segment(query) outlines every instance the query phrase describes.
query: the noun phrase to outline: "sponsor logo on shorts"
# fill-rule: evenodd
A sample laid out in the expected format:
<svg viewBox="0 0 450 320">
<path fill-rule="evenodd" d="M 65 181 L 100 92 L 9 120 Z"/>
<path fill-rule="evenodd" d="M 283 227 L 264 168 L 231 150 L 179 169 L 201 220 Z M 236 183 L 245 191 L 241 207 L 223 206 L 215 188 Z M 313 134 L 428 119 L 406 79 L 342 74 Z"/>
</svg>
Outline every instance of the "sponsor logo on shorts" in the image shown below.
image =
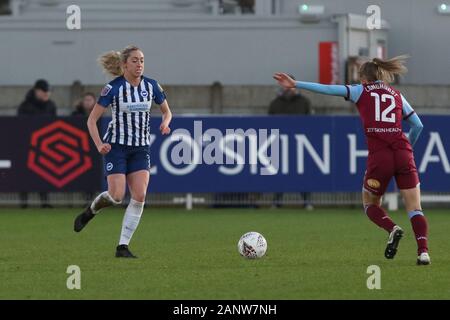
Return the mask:
<svg viewBox="0 0 450 320">
<path fill-rule="evenodd" d="M 108 164 L 107 162 L 106 169 L 107 171 L 111 171 L 113 169 L 113 165 L 110 161 Z"/>
<path fill-rule="evenodd" d="M 380 187 L 380 182 L 378 180 L 374 179 L 368 179 L 367 181 L 367 185 L 372 188 L 377 189 Z"/>
</svg>

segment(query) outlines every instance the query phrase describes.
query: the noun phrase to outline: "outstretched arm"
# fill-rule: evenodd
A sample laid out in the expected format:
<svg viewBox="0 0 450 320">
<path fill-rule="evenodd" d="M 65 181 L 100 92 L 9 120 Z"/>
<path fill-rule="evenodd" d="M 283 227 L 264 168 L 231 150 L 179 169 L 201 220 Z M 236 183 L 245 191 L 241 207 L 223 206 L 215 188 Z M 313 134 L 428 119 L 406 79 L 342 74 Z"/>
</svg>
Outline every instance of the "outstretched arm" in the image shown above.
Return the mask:
<svg viewBox="0 0 450 320">
<path fill-rule="evenodd" d="M 275 73 L 273 78 L 278 81 L 279 85 L 285 88 L 292 88 L 296 87 L 299 88 L 322 94 L 338 96 L 349 98 L 349 89 L 344 85 L 325 85 L 317 83 L 310 82 L 296 81 L 294 80 L 288 75 L 284 73 Z"/>
</svg>

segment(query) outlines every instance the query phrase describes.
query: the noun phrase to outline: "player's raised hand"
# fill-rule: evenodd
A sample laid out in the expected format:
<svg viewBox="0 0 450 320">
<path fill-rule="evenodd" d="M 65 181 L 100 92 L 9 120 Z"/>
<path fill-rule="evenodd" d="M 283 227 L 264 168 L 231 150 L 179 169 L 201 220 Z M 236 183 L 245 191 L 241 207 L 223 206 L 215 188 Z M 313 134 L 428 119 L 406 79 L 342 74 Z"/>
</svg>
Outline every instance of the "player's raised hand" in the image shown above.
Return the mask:
<svg viewBox="0 0 450 320">
<path fill-rule="evenodd" d="M 165 123 L 162 123 L 160 127 L 160 132 L 161 130 L 162 135 L 166 135 L 170 134 L 171 130 Z"/>
<path fill-rule="evenodd" d="M 274 79 L 277 80 L 278 84 L 283 87 L 287 89 L 288 88 L 294 88 L 296 85 L 295 80 L 294 80 L 289 76 L 285 73 L 275 73 L 273 76 Z"/>
<path fill-rule="evenodd" d="M 111 145 L 107 143 L 102 143 L 101 145 L 97 146 L 98 152 L 103 155 L 107 154 L 111 149 Z"/>
</svg>

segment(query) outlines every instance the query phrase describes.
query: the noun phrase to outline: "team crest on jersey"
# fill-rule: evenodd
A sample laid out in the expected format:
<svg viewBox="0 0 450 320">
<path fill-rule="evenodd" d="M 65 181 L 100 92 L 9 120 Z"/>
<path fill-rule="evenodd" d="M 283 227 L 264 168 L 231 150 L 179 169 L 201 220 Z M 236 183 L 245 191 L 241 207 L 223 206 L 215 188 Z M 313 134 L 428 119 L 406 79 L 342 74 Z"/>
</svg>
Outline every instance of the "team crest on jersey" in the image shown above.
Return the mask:
<svg viewBox="0 0 450 320">
<path fill-rule="evenodd" d="M 103 88 L 101 92 L 101 96 L 105 96 L 109 93 L 112 88 L 112 86 L 108 84 L 109 85 L 107 85 Z"/>
<path fill-rule="evenodd" d="M 141 91 L 141 93 L 142 97 L 146 98 L 148 96 L 148 92 L 145 90 Z"/>
</svg>

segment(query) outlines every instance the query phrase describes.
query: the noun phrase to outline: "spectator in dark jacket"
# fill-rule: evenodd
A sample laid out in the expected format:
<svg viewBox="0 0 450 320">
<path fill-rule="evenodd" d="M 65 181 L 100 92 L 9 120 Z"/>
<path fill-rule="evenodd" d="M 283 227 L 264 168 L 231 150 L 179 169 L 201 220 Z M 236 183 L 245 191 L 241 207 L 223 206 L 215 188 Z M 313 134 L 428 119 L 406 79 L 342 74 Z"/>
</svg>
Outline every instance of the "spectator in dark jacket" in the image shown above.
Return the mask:
<svg viewBox="0 0 450 320">
<path fill-rule="evenodd" d="M 20 105 L 18 108 L 18 116 L 56 116 L 56 106 L 54 102 L 50 100 L 50 96 L 51 92 L 49 83 L 43 79 L 38 79 L 35 83 L 32 89 L 28 91 L 24 101 Z M 41 202 L 41 207 L 46 208 L 50 208 L 51 206 L 48 202 L 48 194 L 44 192 L 40 192 L 39 194 Z M 25 191 L 20 193 L 21 207 L 25 209 L 28 205 L 28 195 Z"/>
<path fill-rule="evenodd" d="M 283 89 L 277 97 L 270 103 L 269 112 L 267 112 L 271 115 L 281 114 L 288 115 L 308 115 L 312 113 L 311 106 L 309 99 L 304 96 L 300 94 L 296 88 L 291 88 L 289 89 Z"/>
<path fill-rule="evenodd" d="M 20 105 L 18 109 L 18 116 L 27 115 L 56 115 L 56 106 L 54 102 L 50 98 L 51 93 L 49 84 L 45 79 L 37 80 L 33 88 L 29 90 L 24 101 Z"/>
<path fill-rule="evenodd" d="M 75 110 L 73 111 L 71 115 L 74 116 L 83 116 L 88 117 L 95 105 L 97 100 L 95 94 L 90 92 L 85 92 L 82 97 L 75 106 Z"/>
<path fill-rule="evenodd" d="M 291 88 L 287 89 L 283 89 L 280 93 L 270 104 L 268 113 L 271 115 L 308 115 L 312 114 L 311 105 L 309 99 L 304 96 L 295 88 Z M 301 195 L 303 199 L 304 203 L 304 208 L 311 210 L 313 209 L 313 205 L 311 203 L 311 193 L 307 192 L 302 192 Z M 273 207 L 281 207 L 283 195 L 284 194 L 279 192 L 274 194 Z M 291 74 L 290 76 L 291 78 L 295 79 Z"/>
</svg>

